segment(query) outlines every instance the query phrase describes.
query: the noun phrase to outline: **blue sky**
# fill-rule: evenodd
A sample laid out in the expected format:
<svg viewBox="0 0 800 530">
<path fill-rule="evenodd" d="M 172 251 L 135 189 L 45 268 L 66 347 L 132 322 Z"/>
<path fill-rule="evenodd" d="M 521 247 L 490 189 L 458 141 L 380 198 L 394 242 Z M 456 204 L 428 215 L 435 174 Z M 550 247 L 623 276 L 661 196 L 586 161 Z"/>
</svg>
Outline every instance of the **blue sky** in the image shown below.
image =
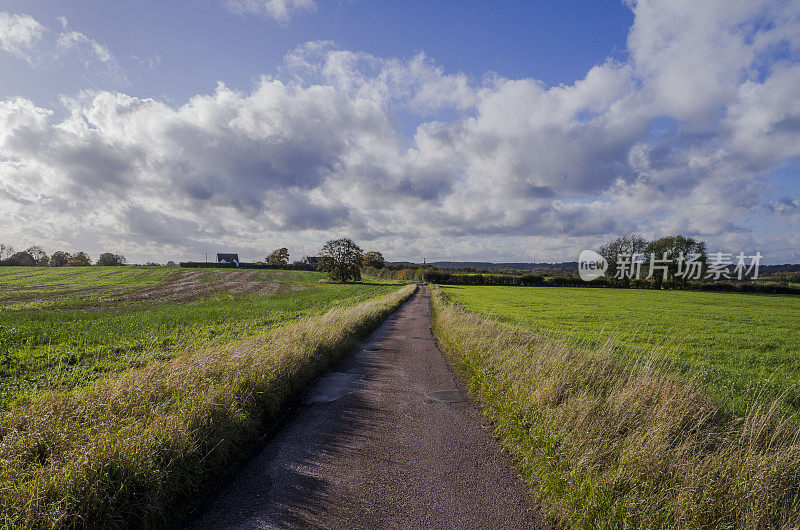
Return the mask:
<svg viewBox="0 0 800 530">
<path fill-rule="evenodd" d="M 57 26 L 62 15 L 72 27 L 108 47 L 128 72 L 129 84 L 94 78 L 88 84 L 83 72 L 54 69 L 31 71 L 22 59 L 0 54 L 0 70 L 6 73 L 0 83 L 1 96 L 24 95 L 42 103 L 55 103 L 59 94 L 72 94 L 88 87 L 130 91 L 141 97 L 163 97 L 179 104 L 198 92 L 213 90 L 219 80 L 240 91 L 251 88 L 260 75 L 274 73 L 281 65 L 284 54 L 306 41 L 331 40 L 344 49 L 364 51 L 380 57 L 410 57 L 422 51 L 449 72 L 465 72 L 479 78 L 490 72 L 513 78 L 533 76 L 548 84 L 571 83 L 610 56 L 624 55 L 627 34 L 634 16 L 621 2 L 542 1 L 536 2 L 449 2 L 352 0 L 320 3 L 314 13 L 300 13 L 287 23 L 265 17 L 233 13 L 224 3 L 211 0 L 189 2 L 114 2 L 92 1 L 56 2 L 2 0 L 0 8 L 10 13 L 28 13 L 43 24 Z M 156 60 L 154 69 L 141 64 Z"/>
<path fill-rule="evenodd" d="M 730 252 L 761 250 L 770 262 L 800 261 L 800 32 L 800 2 L 749 0 L 590 2 L 449 2 L 338 0 L 204 0 L 173 2 L 60 2 L 0 0 L 0 239 L 21 248 L 37 242 L 49 250 L 123 251 L 134 261 L 184 259 L 207 251 L 234 250 L 256 259 L 275 246 L 288 246 L 294 257 L 313 252 L 328 238 L 348 234 L 392 259 L 569 260 L 615 236 L 638 231 L 649 238 L 677 232 L 701 237 L 714 249 Z"/>
</svg>

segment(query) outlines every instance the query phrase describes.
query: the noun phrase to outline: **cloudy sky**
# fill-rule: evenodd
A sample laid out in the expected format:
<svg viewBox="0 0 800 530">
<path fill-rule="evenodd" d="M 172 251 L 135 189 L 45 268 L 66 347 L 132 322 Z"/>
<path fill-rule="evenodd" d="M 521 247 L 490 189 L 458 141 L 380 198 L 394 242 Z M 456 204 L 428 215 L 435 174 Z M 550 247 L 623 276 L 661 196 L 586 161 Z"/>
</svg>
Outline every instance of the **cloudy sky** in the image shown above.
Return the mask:
<svg viewBox="0 0 800 530">
<path fill-rule="evenodd" d="M 122 251 L 131 261 L 203 259 L 204 252 L 237 251 L 248 260 L 278 246 L 288 246 L 294 260 L 316 251 L 326 239 L 347 235 L 393 259 L 423 260 L 564 261 L 615 236 L 635 232 L 650 237 L 679 233 L 706 239 L 712 250 L 762 252 L 769 264 L 800 261 L 800 1 L 725 0 L 537 1 L 295 0 L 74 1 L 0 0 L 0 241 L 21 248 L 37 243 L 50 250 Z"/>
</svg>

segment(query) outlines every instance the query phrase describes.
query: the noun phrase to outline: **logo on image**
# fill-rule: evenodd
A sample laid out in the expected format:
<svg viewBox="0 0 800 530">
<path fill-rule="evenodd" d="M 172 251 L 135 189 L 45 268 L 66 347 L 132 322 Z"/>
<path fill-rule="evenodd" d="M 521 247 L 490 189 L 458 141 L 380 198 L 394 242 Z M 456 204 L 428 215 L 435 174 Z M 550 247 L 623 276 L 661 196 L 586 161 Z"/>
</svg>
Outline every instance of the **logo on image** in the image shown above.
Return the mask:
<svg viewBox="0 0 800 530">
<path fill-rule="evenodd" d="M 578 267 L 578 271 L 581 279 L 588 282 L 594 280 L 603 276 L 608 268 L 608 264 L 605 258 L 596 252 L 591 250 L 584 250 L 579 254 Z"/>
</svg>

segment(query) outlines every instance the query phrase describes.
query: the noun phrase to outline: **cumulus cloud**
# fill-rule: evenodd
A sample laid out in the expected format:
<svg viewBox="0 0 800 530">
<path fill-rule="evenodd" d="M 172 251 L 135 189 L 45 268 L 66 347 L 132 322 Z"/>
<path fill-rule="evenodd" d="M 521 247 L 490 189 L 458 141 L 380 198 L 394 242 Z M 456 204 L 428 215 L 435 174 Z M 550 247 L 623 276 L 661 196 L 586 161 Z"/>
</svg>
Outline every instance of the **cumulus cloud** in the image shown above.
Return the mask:
<svg viewBox="0 0 800 530">
<path fill-rule="evenodd" d="M 279 22 L 284 23 L 288 22 L 296 13 L 306 11 L 312 11 L 316 9 L 316 4 L 315 0 L 226 0 L 228 7 L 233 11 L 237 13 L 248 13 L 257 14 L 271 18 Z"/>
<path fill-rule="evenodd" d="M 108 48 L 80 32 L 71 29 L 66 18 L 59 16 L 60 29 L 53 29 L 42 24 L 29 15 L 0 12 L 0 49 L 28 62 L 31 66 L 39 68 L 48 67 L 58 64 L 69 66 L 76 64 L 87 70 L 94 70 L 117 81 L 124 81 L 126 75 Z"/>
<path fill-rule="evenodd" d="M 367 53 L 337 49 L 332 41 L 313 41 L 300 45 L 285 57 L 286 71 L 297 81 L 305 83 L 309 82 L 330 85 L 352 97 L 365 98 L 381 102 L 386 105 L 398 105 L 420 112 L 432 112 L 446 108 L 466 109 L 474 105 L 477 100 L 477 93 L 464 73 L 447 74 L 422 52 L 407 60 L 381 58 Z"/>
<path fill-rule="evenodd" d="M 237 92 L 220 83 L 214 92 L 195 96 L 182 106 L 110 92 L 89 92 L 63 101 L 64 109 L 41 108 L 21 97 L 0 102 L 0 225 L 6 233 L 24 240 L 22 226 L 34 225 L 53 242 L 101 239 L 111 233 L 118 247 L 168 256 L 221 244 L 254 251 L 289 240 L 301 241 L 309 253 L 325 238 L 347 233 L 398 258 L 565 259 L 616 234 L 635 231 L 651 236 L 681 232 L 747 251 L 765 242 L 747 228 L 753 215 L 780 216 L 791 227 L 797 220 L 795 199 L 770 203 L 764 195 L 769 172 L 800 155 L 800 110 L 795 91 L 800 82 L 800 9 L 784 3 L 712 1 L 702 3 L 644 0 L 629 3 L 636 17 L 628 40 L 628 59 L 599 63 L 573 84 L 548 86 L 534 78 L 511 79 L 489 74 L 479 79 L 445 71 L 422 53 L 400 60 L 340 49 L 329 42 L 310 42 L 287 54 L 284 65 L 276 77 L 262 77 L 251 92 Z M 399 111 L 417 120 L 413 136 L 405 136 L 396 124 Z M 15 36 L 16 47 L 23 50 L 29 40 Z M 287 17 L 298 4 L 282 3 Z"/>
</svg>

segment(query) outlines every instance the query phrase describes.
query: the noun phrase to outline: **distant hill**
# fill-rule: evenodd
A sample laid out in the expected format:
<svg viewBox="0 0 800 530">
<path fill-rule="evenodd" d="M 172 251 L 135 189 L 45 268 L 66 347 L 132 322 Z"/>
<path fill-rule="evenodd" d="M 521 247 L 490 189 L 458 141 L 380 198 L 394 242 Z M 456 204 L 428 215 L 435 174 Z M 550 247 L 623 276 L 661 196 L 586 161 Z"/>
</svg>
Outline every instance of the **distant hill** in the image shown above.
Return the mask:
<svg viewBox="0 0 800 530">
<path fill-rule="evenodd" d="M 767 276 L 778 273 L 795 273 L 800 272 L 800 264 L 783 264 L 779 265 L 761 265 L 759 269 L 759 276 Z"/>
</svg>

